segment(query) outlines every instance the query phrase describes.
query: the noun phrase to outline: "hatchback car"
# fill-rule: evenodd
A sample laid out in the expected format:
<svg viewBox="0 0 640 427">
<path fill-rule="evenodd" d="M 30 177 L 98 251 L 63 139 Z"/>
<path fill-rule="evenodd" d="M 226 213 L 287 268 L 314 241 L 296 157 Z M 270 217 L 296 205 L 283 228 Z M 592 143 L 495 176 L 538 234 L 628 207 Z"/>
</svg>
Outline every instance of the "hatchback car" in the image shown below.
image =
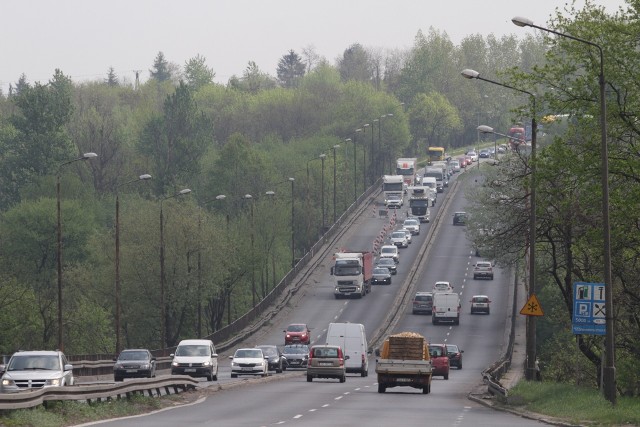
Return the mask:
<svg viewBox="0 0 640 427">
<path fill-rule="evenodd" d="M 466 224 L 467 216 L 466 212 L 455 212 L 453 215 L 453 225 L 464 225 Z"/>
<path fill-rule="evenodd" d="M 410 230 L 410 232 L 414 235 L 419 235 L 420 233 L 420 223 L 418 219 L 414 218 L 407 218 L 403 223 L 403 228 Z"/>
<path fill-rule="evenodd" d="M 262 350 L 258 348 L 243 348 L 236 350 L 233 356 L 228 356 L 231 360 L 231 378 L 235 378 L 239 375 L 260 375 L 265 378 L 268 374 L 268 361 Z"/>
<path fill-rule="evenodd" d="M 375 267 L 372 271 L 372 276 L 371 281 L 372 285 L 391 285 L 391 273 L 388 268 L 384 267 Z"/>
<path fill-rule="evenodd" d="M 433 300 L 433 294 L 430 292 L 417 292 L 413 299 L 412 312 L 414 314 L 432 314 Z"/>
<path fill-rule="evenodd" d="M 74 384 L 73 368 L 62 351 L 18 351 L 12 355 L 6 367 L 0 383 L 0 392 L 5 393 L 10 393 L 28 390 L 39 389 L 48 387 L 67 386 Z"/>
<path fill-rule="evenodd" d="M 408 243 L 411 244 L 412 242 L 412 235 L 411 231 L 405 228 L 403 228 L 400 230 L 406 233 Z"/>
<path fill-rule="evenodd" d="M 114 372 L 114 381 L 121 381 L 125 378 L 151 378 L 156 376 L 156 359 L 148 349 L 126 349 L 121 351 L 117 358 L 114 358 L 115 363 L 113 368 Z"/>
<path fill-rule="evenodd" d="M 471 300 L 471 305 L 470 314 L 483 313 L 490 314 L 490 305 L 491 301 L 488 296 L 484 295 L 474 295 Z"/>
<path fill-rule="evenodd" d="M 447 354 L 449 358 L 450 363 L 450 367 L 457 367 L 458 369 L 462 369 L 462 354 L 464 351 L 460 349 L 457 345 L 453 344 L 446 344 Z"/>
<path fill-rule="evenodd" d="M 335 378 L 342 382 L 346 382 L 346 372 L 345 361 L 350 356 L 345 356 L 341 347 L 333 345 L 316 345 L 310 348 L 307 366 L 307 381 L 311 383 L 314 378 Z"/>
<path fill-rule="evenodd" d="M 384 258 L 388 258 L 392 259 L 395 263 L 399 263 L 399 256 L 398 247 L 395 245 L 384 245 L 381 247 L 380 254 L 380 259 Z"/>
<path fill-rule="evenodd" d="M 433 290 L 434 293 L 439 292 L 447 293 L 449 292 L 453 292 L 453 286 L 449 283 L 451 282 L 443 281 L 439 281 L 434 283 Z"/>
<path fill-rule="evenodd" d="M 285 336 L 285 345 L 298 343 L 305 344 L 309 345 L 311 341 L 311 335 L 310 330 L 306 324 L 291 324 L 284 330 Z"/>
<path fill-rule="evenodd" d="M 492 263 L 488 261 L 477 261 L 474 267 L 473 274 L 473 279 L 485 278 L 491 280 L 494 278 L 493 269 Z"/>
<path fill-rule="evenodd" d="M 431 360 L 432 364 L 432 376 L 443 376 L 446 381 L 449 377 L 450 366 L 450 362 L 445 344 L 429 344 L 428 346 Z"/>
<path fill-rule="evenodd" d="M 264 355 L 267 359 L 269 371 L 275 371 L 276 373 L 280 373 L 286 369 L 286 364 L 284 358 L 281 353 L 279 349 L 276 345 L 260 345 L 255 347 L 262 350 Z"/>
<path fill-rule="evenodd" d="M 408 247 L 408 241 L 406 237 L 406 233 L 402 231 L 393 231 L 395 232 L 391 233 L 390 239 L 391 243 L 397 246 L 398 247 L 404 248 Z"/>
<path fill-rule="evenodd" d="M 398 274 L 397 273 L 397 266 L 395 262 L 392 258 L 380 258 L 377 263 L 376 266 L 377 267 L 383 268 L 387 268 L 392 275 Z"/>
<path fill-rule="evenodd" d="M 285 360 L 285 364 L 287 369 L 297 369 L 299 368 L 306 369 L 309 350 L 308 345 L 298 344 L 293 344 L 291 345 L 285 345 L 282 352 L 282 355 Z"/>
</svg>

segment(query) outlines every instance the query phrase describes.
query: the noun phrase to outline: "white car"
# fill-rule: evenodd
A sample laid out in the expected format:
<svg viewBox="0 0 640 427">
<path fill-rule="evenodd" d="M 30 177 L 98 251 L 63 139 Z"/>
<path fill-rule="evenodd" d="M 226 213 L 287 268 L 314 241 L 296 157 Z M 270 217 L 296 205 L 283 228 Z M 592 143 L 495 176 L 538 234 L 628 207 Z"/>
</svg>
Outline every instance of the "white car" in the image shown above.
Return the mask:
<svg viewBox="0 0 640 427">
<path fill-rule="evenodd" d="M 472 162 L 474 162 L 478 161 L 478 154 L 474 151 L 473 150 L 468 152 L 467 151 L 466 156 L 467 156 L 471 158 Z"/>
<path fill-rule="evenodd" d="M 398 247 L 395 245 L 383 245 L 381 248 L 379 259 L 385 258 L 389 258 L 393 259 L 395 263 L 399 263 L 399 254 Z"/>
<path fill-rule="evenodd" d="M 264 377 L 268 376 L 268 357 L 266 357 L 261 349 L 257 348 L 242 348 L 237 350 L 233 356 L 228 356 L 231 360 L 231 378 L 235 378 L 239 375 L 260 375 Z"/>
<path fill-rule="evenodd" d="M 411 233 L 415 235 L 419 235 L 420 233 L 420 222 L 418 219 L 412 218 L 407 218 L 403 223 L 403 228 L 408 229 Z"/>
<path fill-rule="evenodd" d="M 490 314 L 490 305 L 491 301 L 488 296 L 484 295 L 474 295 L 471 300 L 471 308 L 470 313 L 472 314 L 479 313 L 483 313 Z"/>
<path fill-rule="evenodd" d="M 386 206 L 390 209 L 398 209 L 402 207 L 403 205 L 403 200 L 402 196 L 398 195 L 389 195 L 387 199 L 385 201 Z"/>
<path fill-rule="evenodd" d="M 434 284 L 433 289 L 434 294 L 435 293 L 440 292 L 453 292 L 453 288 L 450 283 L 451 282 L 443 281 L 438 281 Z"/>
<path fill-rule="evenodd" d="M 65 355 L 60 351 L 19 351 L 13 354 L 5 368 L 1 381 L 0 392 L 5 393 L 39 390 L 43 388 L 74 385 L 73 367 L 68 361 Z"/>
<path fill-rule="evenodd" d="M 396 231 L 391 234 L 390 239 L 391 243 L 396 246 L 404 248 L 408 247 L 409 243 L 407 239 L 406 234 L 404 231 Z"/>
<path fill-rule="evenodd" d="M 406 233 L 408 243 L 411 244 L 412 242 L 412 235 L 411 231 L 405 228 L 403 228 L 400 230 Z"/>
</svg>

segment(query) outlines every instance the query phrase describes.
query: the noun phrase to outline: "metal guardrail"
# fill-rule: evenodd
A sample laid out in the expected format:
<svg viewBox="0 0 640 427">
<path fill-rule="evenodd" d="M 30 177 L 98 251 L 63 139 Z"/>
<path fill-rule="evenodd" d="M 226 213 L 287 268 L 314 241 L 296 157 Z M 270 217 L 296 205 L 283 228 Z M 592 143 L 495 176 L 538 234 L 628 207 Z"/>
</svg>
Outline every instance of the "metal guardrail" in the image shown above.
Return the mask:
<svg viewBox="0 0 640 427">
<path fill-rule="evenodd" d="M 133 395 L 138 394 L 153 397 L 174 394 L 195 388 L 198 383 L 197 379 L 183 375 L 171 375 L 173 376 L 145 379 L 140 379 L 114 384 L 77 385 L 72 386 L 50 387 L 1 395 L 0 404 L 0 410 L 11 410 L 36 407 L 50 401 L 99 401 L 105 399 L 116 399 L 127 398 Z"/>
</svg>

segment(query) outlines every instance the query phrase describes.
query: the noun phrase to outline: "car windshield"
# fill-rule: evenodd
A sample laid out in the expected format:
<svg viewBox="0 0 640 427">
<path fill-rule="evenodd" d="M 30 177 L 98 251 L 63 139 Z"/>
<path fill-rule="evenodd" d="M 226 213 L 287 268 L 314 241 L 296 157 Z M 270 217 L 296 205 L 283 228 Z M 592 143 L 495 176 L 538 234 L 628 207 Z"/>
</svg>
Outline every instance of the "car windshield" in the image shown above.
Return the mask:
<svg viewBox="0 0 640 427">
<path fill-rule="evenodd" d="M 386 268 L 376 268 L 373 270 L 373 274 L 388 274 L 389 272 L 390 271 Z"/>
<path fill-rule="evenodd" d="M 381 251 L 381 253 L 385 254 L 392 253 L 396 253 L 396 249 L 395 247 L 391 247 L 387 248 L 383 247 Z"/>
<path fill-rule="evenodd" d="M 144 360 L 148 358 L 147 353 L 142 351 L 124 351 L 119 355 L 118 359 L 121 360 Z"/>
<path fill-rule="evenodd" d="M 416 220 L 405 220 L 404 223 L 405 226 L 409 225 L 411 226 L 418 225 L 418 221 Z"/>
<path fill-rule="evenodd" d="M 278 354 L 277 350 L 275 347 L 265 346 L 259 346 L 259 347 L 262 351 L 264 355 L 271 356 L 277 356 Z"/>
<path fill-rule="evenodd" d="M 234 358 L 263 358 L 263 354 L 261 350 L 259 349 L 241 349 L 236 351 Z"/>
<path fill-rule="evenodd" d="M 404 238 L 406 237 L 406 233 L 402 232 L 393 232 L 392 234 L 392 238 Z"/>
<path fill-rule="evenodd" d="M 307 354 L 305 353 L 309 350 L 305 347 L 285 347 L 285 354 Z"/>
<path fill-rule="evenodd" d="M 303 325 L 291 325 L 287 328 L 287 332 L 302 332 L 305 330 L 305 326 Z"/>
<path fill-rule="evenodd" d="M 314 348 L 313 351 L 313 357 L 323 358 L 334 358 L 338 357 L 338 349 L 336 348 Z"/>
<path fill-rule="evenodd" d="M 380 265 L 390 265 L 394 264 L 393 260 L 389 259 L 383 259 L 385 258 L 381 259 L 380 259 L 378 263 Z"/>
<path fill-rule="evenodd" d="M 204 345 L 182 345 L 177 348 L 175 355 L 180 356 L 190 356 L 194 357 L 201 356 L 209 356 L 210 354 L 208 346 Z"/>
<path fill-rule="evenodd" d="M 429 301 L 433 298 L 431 296 L 423 295 L 417 295 L 415 298 L 416 301 Z"/>
<path fill-rule="evenodd" d="M 447 352 L 452 353 L 456 353 L 458 352 L 458 348 L 457 345 L 453 345 L 447 344 Z"/>
<path fill-rule="evenodd" d="M 7 369 L 8 371 L 31 370 L 61 370 L 59 359 L 57 355 L 26 355 L 22 356 L 13 356 Z"/>
<path fill-rule="evenodd" d="M 442 348 L 438 346 L 439 347 L 429 347 L 430 356 L 433 357 L 441 357 L 443 354 Z"/>
<path fill-rule="evenodd" d="M 488 298 L 486 297 L 475 297 L 474 300 L 474 302 L 479 303 L 484 303 L 488 302 Z"/>
</svg>

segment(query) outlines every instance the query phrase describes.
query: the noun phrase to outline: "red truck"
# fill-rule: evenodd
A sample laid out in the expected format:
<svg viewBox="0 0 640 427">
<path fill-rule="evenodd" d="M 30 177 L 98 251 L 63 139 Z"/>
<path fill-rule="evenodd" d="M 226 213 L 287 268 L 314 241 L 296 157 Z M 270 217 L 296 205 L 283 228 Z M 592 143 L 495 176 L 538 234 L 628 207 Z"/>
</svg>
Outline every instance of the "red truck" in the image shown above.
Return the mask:
<svg viewBox="0 0 640 427">
<path fill-rule="evenodd" d="M 331 268 L 331 274 L 335 279 L 334 295 L 336 299 L 343 297 L 354 296 L 361 298 L 371 291 L 371 284 L 373 265 L 373 254 L 368 251 L 346 251 L 333 254 L 334 264 Z"/>
</svg>

